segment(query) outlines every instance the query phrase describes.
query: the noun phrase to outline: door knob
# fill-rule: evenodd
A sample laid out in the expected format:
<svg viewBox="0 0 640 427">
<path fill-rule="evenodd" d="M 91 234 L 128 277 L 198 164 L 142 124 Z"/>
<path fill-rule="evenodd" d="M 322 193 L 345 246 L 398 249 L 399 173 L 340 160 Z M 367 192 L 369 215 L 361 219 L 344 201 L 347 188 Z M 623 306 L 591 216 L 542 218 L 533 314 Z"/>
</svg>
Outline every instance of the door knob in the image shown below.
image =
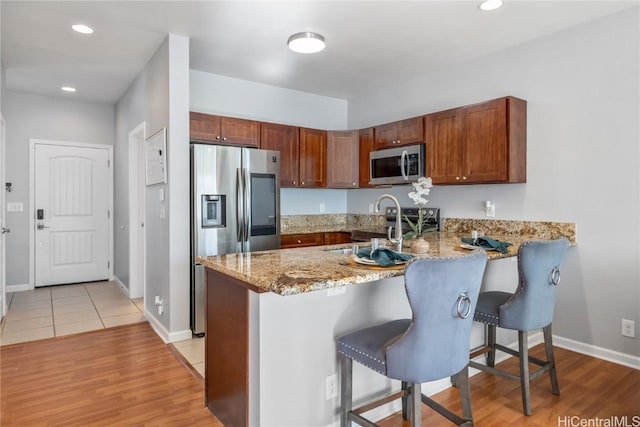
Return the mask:
<svg viewBox="0 0 640 427">
<path fill-rule="evenodd" d="M 3 227 L 2 226 L 1 233 L 2 234 L 10 233 L 11 230 L 9 228 Z"/>
<path fill-rule="evenodd" d="M 37 225 L 37 229 L 42 230 L 40 229 L 51 228 L 48 226 L 46 226 L 42 223 L 38 223 Z"/>
</svg>

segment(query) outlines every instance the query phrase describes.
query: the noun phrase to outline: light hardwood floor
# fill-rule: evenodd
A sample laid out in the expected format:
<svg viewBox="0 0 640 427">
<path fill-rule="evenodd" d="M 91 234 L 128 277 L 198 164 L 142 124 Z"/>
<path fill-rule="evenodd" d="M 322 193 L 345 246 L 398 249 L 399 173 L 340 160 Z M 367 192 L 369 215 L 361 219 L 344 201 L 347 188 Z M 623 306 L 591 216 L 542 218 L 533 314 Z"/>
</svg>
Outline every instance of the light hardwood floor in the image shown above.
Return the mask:
<svg viewBox="0 0 640 427">
<path fill-rule="evenodd" d="M 186 370 L 146 322 L 130 325 L 37 341 L 7 345 L 0 348 L 0 387 L 1 415 L 0 426 L 123 426 L 128 425 L 181 426 L 222 426 L 204 407 L 203 381 L 192 372 Z"/>
<path fill-rule="evenodd" d="M 0 347 L 0 397 L 2 414 L 0 421 L 1 426 L 32 426 L 36 425 L 91 426 L 159 425 L 164 426 L 222 426 L 204 407 L 203 380 L 184 358 L 170 346 L 164 344 L 146 322 L 132 325 L 37 341 L 8 345 Z M 556 352 L 561 396 L 552 396 L 548 376 L 542 376 L 531 383 L 533 416 L 523 416 L 518 383 L 483 373 L 474 376 L 470 379 L 475 426 L 564 426 L 597 424 L 569 424 L 598 419 L 608 419 L 626 416 L 629 427 L 640 425 L 640 371 L 558 348 Z M 460 412 L 457 389 L 448 389 L 434 396 L 437 401 Z M 423 426 L 452 426 L 423 405 Z M 410 425 L 397 414 L 380 422 L 381 427 L 404 427 Z M 516 372 L 516 360 L 512 358 L 499 365 Z M 542 356 L 541 345 L 532 349 L 532 355 Z"/>
</svg>

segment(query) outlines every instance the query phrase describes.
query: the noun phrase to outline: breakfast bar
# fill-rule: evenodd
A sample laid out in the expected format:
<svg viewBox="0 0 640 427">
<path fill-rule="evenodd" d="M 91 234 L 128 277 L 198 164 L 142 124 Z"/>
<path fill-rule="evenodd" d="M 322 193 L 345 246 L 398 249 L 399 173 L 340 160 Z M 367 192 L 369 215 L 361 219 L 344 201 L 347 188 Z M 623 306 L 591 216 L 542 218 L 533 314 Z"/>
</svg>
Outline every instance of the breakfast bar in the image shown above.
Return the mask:
<svg viewBox="0 0 640 427">
<path fill-rule="evenodd" d="M 402 265 L 389 268 L 356 264 L 349 253 L 350 244 L 344 244 L 203 257 L 198 260 L 206 267 L 206 293 L 205 402 L 209 410 L 227 426 L 322 426 L 335 424 L 338 420 L 339 400 L 337 393 L 339 368 L 335 342 L 335 338 L 364 326 L 411 316 L 404 289 Z M 530 238 L 509 236 L 501 239 L 512 243 L 507 254 L 491 251 L 487 253 L 489 260 L 483 283 L 484 289 L 513 290 L 516 283 L 516 256 L 519 245 Z M 396 391 L 400 385 L 370 371 L 355 365 L 354 402 L 364 402 Z M 458 256 L 469 251 L 460 247 L 461 234 L 437 232 L 427 236 L 431 247 L 428 253 L 419 257 Z M 387 404 L 370 413 L 371 419 L 378 419 L 400 410 L 393 404 Z M 450 386 L 448 379 L 426 384 L 423 389 L 428 395 Z M 472 347 L 483 341 L 483 328 L 474 324 Z"/>
</svg>

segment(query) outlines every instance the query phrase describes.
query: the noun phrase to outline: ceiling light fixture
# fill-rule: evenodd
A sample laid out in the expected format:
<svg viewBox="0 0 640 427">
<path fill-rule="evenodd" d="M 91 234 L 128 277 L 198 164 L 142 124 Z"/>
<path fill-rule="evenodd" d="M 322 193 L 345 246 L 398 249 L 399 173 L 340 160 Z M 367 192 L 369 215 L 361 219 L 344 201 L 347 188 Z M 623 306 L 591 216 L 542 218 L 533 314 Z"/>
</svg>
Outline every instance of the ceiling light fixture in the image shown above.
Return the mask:
<svg viewBox="0 0 640 427">
<path fill-rule="evenodd" d="M 483 11 L 491 11 L 499 8 L 503 5 L 503 1 L 501 0 L 486 0 L 477 7 Z"/>
<path fill-rule="evenodd" d="M 76 88 L 68 86 L 64 86 L 60 88 L 62 89 L 60 90 L 67 92 L 76 92 Z"/>
<path fill-rule="evenodd" d="M 293 51 L 299 53 L 316 53 L 322 51 L 325 47 L 325 41 L 323 36 L 317 33 L 311 32 L 300 32 L 290 36 L 287 42 L 288 47 Z"/>
<path fill-rule="evenodd" d="M 77 32 L 84 34 L 91 34 L 95 31 L 92 28 L 86 25 L 82 24 L 74 24 L 76 25 L 72 25 L 72 29 Z"/>
</svg>

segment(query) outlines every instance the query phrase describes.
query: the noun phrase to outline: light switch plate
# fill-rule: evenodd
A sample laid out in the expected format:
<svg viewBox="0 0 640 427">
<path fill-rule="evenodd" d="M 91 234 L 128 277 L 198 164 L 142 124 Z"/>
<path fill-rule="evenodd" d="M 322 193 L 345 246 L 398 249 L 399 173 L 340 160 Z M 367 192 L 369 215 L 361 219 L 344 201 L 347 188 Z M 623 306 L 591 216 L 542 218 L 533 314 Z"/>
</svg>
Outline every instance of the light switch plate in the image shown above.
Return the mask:
<svg viewBox="0 0 640 427">
<path fill-rule="evenodd" d="M 21 202 L 9 202 L 11 203 L 7 203 L 7 211 L 10 212 L 23 212 L 24 208 L 23 207 L 23 203 Z"/>
</svg>

